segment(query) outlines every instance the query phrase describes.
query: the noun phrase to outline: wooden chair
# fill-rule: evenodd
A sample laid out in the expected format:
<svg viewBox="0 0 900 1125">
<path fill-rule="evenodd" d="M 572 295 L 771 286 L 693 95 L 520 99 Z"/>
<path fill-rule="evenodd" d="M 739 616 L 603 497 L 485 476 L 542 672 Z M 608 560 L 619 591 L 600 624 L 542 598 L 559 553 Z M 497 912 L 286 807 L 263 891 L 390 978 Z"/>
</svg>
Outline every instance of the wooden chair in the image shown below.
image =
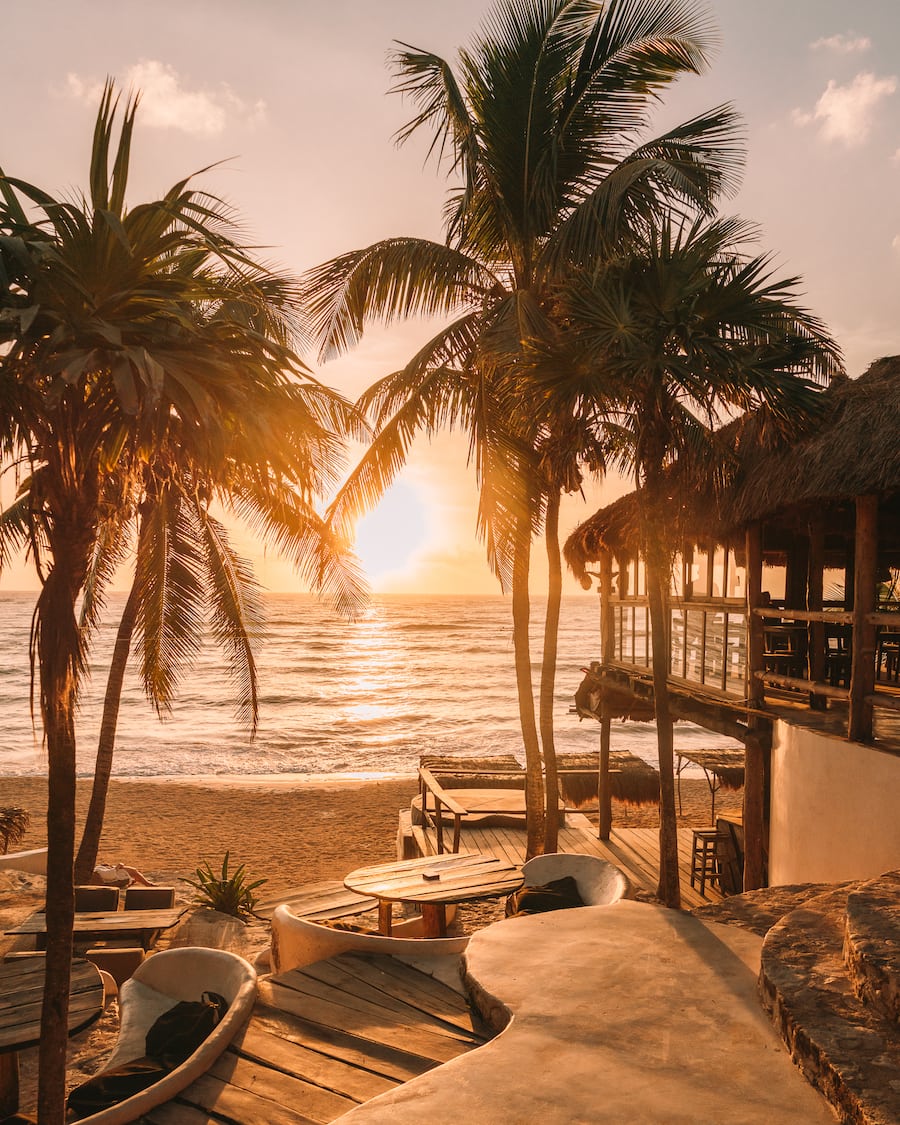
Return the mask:
<svg viewBox="0 0 900 1125">
<path fill-rule="evenodd" d="M 114 886 L 81 885 L 75 887 L 75 912 L 107 912 L 119 910 L 119 888 Z"/>
<path fill-rule="evenodd" d="M 124 910 L 149 909 L 169 909 L 175 906 L 175 887 L 143 886 L 132 886 L 124 889 Z"/>
</svg>

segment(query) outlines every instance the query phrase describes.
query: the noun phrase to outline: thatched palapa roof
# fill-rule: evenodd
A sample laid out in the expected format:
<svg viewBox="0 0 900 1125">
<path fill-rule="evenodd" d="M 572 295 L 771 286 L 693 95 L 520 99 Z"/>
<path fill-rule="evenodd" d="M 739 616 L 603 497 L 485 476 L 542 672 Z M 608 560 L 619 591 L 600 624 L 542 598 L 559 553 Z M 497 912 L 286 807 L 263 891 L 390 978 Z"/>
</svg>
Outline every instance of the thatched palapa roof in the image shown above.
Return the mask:
<svg viewBox="0 0 900 1125">
<path fill-rule="evenodd" d="M 610 750 L 610 790 L 613 798 L 628 804 L 639 805 L 659 803 L 659 775 L 656 769 L 629 751 Z M 599 781 L 599 753 L 585 754 L 561 754 L 557 756 L 560 794 L 567 804 L 578 807 L 598 799 Z"/>
<path fill-rule="evenodd" d="M 718 779 L 719 784 L 724 788 L 737 791 L 743 787 L 745 776 L 745 751 L 741 749 L 718 748 L 716 749 L 704 749 L 676 750 L 676 754 L 699 766 Z"/>
<path fill-rule="evenodd" d="M 777 513 L 821 503 L 832 504 L 875 493 L 900 510 L 900 356 L 879 359 L 858 380 L 838 376 L 823 393 L 823 414 L 817 425 L 809 433 L 778 449 L 763 448 L 755 438 L 753 420 L 740 420 L 723 431 L 732 441 L 738 467 L 733 485 L 719 497 L 712 488 L 698 488 L 695 482 L 680 485 L 677 468 L 671 473 L 673 522 L 682 531 L 721 541 L 755 521 Z M 574 530 L 564 546 L 565 558 L 576 576 L 584 576 L 586 566 L 606 551 L 633 557 L 638 551 L 639 493 L 633 493 L 600 510 Z"/>
</svg>

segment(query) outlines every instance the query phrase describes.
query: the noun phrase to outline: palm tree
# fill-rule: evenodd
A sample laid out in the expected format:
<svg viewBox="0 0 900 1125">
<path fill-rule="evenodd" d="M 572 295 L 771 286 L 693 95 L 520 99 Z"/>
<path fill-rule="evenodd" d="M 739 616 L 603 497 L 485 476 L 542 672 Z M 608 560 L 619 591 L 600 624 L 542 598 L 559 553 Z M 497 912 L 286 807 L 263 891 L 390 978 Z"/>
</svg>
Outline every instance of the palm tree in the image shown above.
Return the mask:
<svg viewBox="0 0 900 1125">
<path fill-rule="evenodd" d="M 572 263 L 603 257 L 663 205 L 708 208 L 740 164 L 736 117 L 723 106 L 634 147 L 634 138 L 647 130 L 650 109 L 662 89 L 679 75 L 703 70 L 711 40 L 707 16 L 682 0 L 506 0 L 495 7 L 475 42 L 459 55 L 458 75 L 441 57 L 402 45 L 394 55 L 395 89 L 415 101 L 417 113 L 398 135 L 401 143 L 423 128 L 431 133 L 430 153 L 447 158 L 450 174 L 462 181 L 445 208 L 446 243 L 396 237 L 338 257 L 308 274 L 307 293 L 314 328 L 326 357 L 355 343 L 367 322 L 423 314 L 449 318 L 447 324 L 402 370 L 379 383 L 365 401 L 374 406 L 378 437 L 333 509 L 339 525 L 349 524 L 382 493 L 399 469 L 414 434 L 454 425 L 466 431 L 480 486 L 479 528 L 487 540 L 489 557 L 505 588 L 511 587 L 518 698 L 528 778 L 528 854 L 542 850 L 543 805 L 528 643 L 530 545 L 543 517 L 547 494 L 536 463 L 539 436 L 548 419 L 533 414 L 538 400 L 527 398 L 522 366 L 525 342 L 548 333 L 549 294 Z"/>
<path fill-rule="evenodd" d="M 569 402 L 540 437 L 537 449 L 539 464 L 546 491 L 544 523 L 544 535 L 548 564 L 547 606 L 545 616 L 539 694 L 539 726 L 545 777 L 545 809 L 544 852 L 558 851 L 558 778 L 555 742 L 554 711 L 558 647 L 558 633 L 562 596 L 562 563 L 559 533 L 559 519 L 562 495 L 580 491 L 585 471 L 597 477 L 604 472 L 606 453 L 604 442 L 591 423 L 597 405 L 592 402 L 589 416 L 572 416 L 573 404 Z M 573 408 L 583 410 L 583 402 Z"/>
<path fill-rule="evenodd" d="M 668 589 L 676 538 L 667 486 L 667 471 L 676 461 L 708 476 L 722 472 L 721 451 L 715 439 L 722 420 L 737 413 L 763 409 L 770 430 L 788 436 L 818 403 L 816 387 L 840 369 L 840 352 L 821 322 L 795 301 L 797 278 L 774 280 L 768 256 L 748 256 L 744 250 L 754 231 L 745 223 L 724 219 L 705 224 L 665 221 L 650 231 L 643 248 L 574 274 L 562 287 L 557 312 L 566 325 L 564 360 L 542 360 L 546 389 L 589 396 L 594 382 L 611 405 L 598 410 L 597 419 L 612 444 L 611 460 L 632 473 L 642 496 L 640 529 L 645 562 L 652 635 L 652 666 L 658 734 L 661 800 L 659 897 L 673 908 L 679 905 L 672 727 L 668 690 Z M 559 383 L 560 372 L 569 372 L 570 386 Z"/>
<path fill-rule="evenodd" d="M 0 330 L 4 346 L 0 364 L 0 454 L 19 465 L 22 492 L 3 526 L 10 546 L 26 538 L 41 582 L 30 645 L 48 757 L 47 957 L 40 1051 L 39 1118 L 54 1125 L 64 1119 L 66 1029 L 74 899 L 75 710 L 86 657 L 87 631 L 80 626 L 75 609 L 90 577 L 99 537 L 119 504 L 129 504 L 145 474 L 157 467 L 155 451 L 168 439 L 190 450 L 195 468 L 216 465 L 244 434 L 248 449 L 259 440 L 284 442 L 281 425 L 254 430 L 259 404 L 273 394 L 280 399 L 288 434 L 294 428 L 289 411 L 304 374 L 281 326 L 294 324 L 295 285 L 256 260 L 239 240 L 229 207 L 180 181 L 161 199 L 128 209 L 125 196 L 136 100 L 126 107 L 110 171 L 111 140 L 117 114 L 114 90 L 106 87 L 94 132 L 88 197 L 64 202 L 18 179 L 0 178 Z M 282 455 L 290 481 L 304 480 L 307 447 L 294 450 L 285 442 Z M 247 475 L 269 473 L 266 450 L 259 451 Z M 201 498 L 208 481 L 200 474 L 195 483 Z M 36 220 L 26 214 L 22 198 L 37 210 Z"/>
<path fill-rule="evenodd" d="M 202 474 L 190 471 L 185 447 L 168 445 L 157 452 L 157 470 L 145 474 L 144 488 L 133 506 L 137 540 L 133 581 L 118 626 L 107 682 L 90 800 L 75 864 L 75 884 L 88 881 L 96 865 L 112 768 L 121 692 L 136 630 L 145 692 L 158 711 L 169 710 L 183 668 L 190 665 L 199 647 L 203 618 L 211 618 L 213 638 L 226 653 L 236 691 L 238 716 L 254 735 L 258 719 L 257 675 L 252 639 L 263 628 L 259 590 L 250 565 L 231 549 L 227 528 L 209 512 L 211 499 L 232 510 L 240 499 L 244 516 L 252 515 L 264 539 L 277 532 L 301 575 L 314 588 L 333 594 L 337 610 L 352 616 L 360 607 L 361 590 L 343 551 L 315 509 L 282 479 L 259 480 L 251 470 L 252 453 L 237 449 L 224 462 L 205 468 Z M 128 539 L 129 522 L 117 509 L 107 534 L 101 536 L 83 599 L 82 623 L 93 625 L 100 615 L 106 582 Z M 295 445 L 327 436 L 311 412 L 305 434 L 294 435 Z M 269 407 L 284 413 L 283 402 L 260 402 L 257 423 Z M 306 450 L 313 471 L 322 457 L 312 447 Z M 324 492 L 331 475 L 326 473 L 318 488 Z M 273 446 L 272 462 L 277 461 L 279 445 Z M 266 455 L 269 446 L 256 444 Z"/>
</svg>

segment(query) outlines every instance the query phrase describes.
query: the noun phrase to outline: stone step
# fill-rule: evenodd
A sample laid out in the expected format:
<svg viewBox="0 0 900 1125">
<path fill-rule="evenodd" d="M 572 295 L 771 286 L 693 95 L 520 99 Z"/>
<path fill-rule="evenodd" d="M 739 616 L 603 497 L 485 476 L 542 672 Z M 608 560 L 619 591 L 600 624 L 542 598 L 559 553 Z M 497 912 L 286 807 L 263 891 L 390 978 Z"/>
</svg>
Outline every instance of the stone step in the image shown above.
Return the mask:
<svg viewBox="0 0 900 1125">
<path fill-rule="evenodd" d="M 842 1121 L 862 1125 L 897 1125 L 900 1119 L 900 1033 L 895 1023 L 884 1019 L 858 998 L 847 972 L 843 954 L 847 900 L 861 885 L 836 887 L 816 897 L 784 917 L 769 930 L 761 949 L 760 993 L 796 1064 L 837 1110 Z"/>
<path fill-rule="evenodd" d="M 878 879 L 862 884 L 848 896 L 844 936 L 844 958 L 851 983 L 857 995 L 885 1019 L 896 1024 L 900 1021 L 900 872 L 892 872 Z"/>
</svg>

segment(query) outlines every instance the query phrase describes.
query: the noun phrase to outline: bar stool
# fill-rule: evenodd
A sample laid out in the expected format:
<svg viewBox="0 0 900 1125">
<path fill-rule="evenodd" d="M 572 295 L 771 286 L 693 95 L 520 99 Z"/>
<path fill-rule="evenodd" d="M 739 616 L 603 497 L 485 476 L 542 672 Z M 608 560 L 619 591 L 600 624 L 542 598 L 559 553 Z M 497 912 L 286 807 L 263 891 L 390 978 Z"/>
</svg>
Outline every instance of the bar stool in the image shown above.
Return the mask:
<svg viewBox="0 0 900 1125">
<path fill-rule="evenodd" d="M 690 883 L 692 889 L 699 879 L 699 894 L 705 898 L 705 888 L 708 880 L 711 885 L 718 875 L 717 845 L 719 838 L 719 834 L 715 828 L 694 830 L 691 862 Z"/>
</svg>

